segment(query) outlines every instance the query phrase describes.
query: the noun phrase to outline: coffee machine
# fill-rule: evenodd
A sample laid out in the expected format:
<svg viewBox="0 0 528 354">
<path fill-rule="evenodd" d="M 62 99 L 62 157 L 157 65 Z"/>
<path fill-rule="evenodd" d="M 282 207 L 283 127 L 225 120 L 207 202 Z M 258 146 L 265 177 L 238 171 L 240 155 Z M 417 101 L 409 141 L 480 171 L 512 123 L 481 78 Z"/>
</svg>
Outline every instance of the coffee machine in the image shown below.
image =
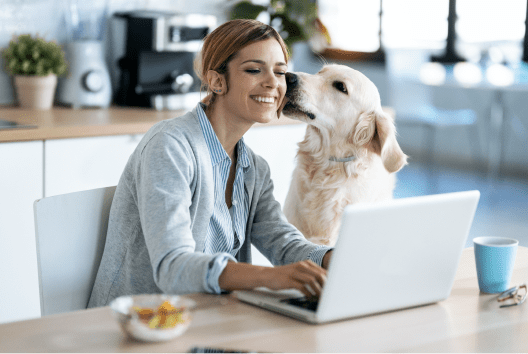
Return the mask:
<svg viewBox="0 0 528 354">
<path fill-rule="evenodd" d="M 119 78 L 118 88 L 114 98 L 116 104 L 126 106 L 150 107 L 159 110 L 192 109 L 200 99 L 200 92 L 201 82 L 194 72 L 193 65 L 196 54 L 201 50 L 203 38 L 216 26 L 216 18 L 210 15 L 188 14 L 179 14 L 157 11 L 132 11 L 115 13 L 113 17 L 115 31 L 120 34 L 123 43 L 116 43 L 115 51 L 121 51 L 124 55 L 118 60 Z"/>
</svg>

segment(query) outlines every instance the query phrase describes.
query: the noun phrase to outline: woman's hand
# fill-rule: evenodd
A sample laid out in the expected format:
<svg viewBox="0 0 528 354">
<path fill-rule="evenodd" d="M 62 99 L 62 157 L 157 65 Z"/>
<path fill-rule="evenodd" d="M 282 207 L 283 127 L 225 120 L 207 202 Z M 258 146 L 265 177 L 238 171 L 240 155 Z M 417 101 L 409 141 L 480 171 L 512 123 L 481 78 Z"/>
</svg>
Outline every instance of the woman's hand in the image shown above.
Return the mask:
<svg viewBox="0 0 528 354">
<path fill-rule="evenodd" d="M 294 288 L 299 290 L 308 297 L 320 296 L 321 292 L 326 280 L 326 270 L 310 260 L 307 260 L 283 266 L 273 267 L 268 267 L 256 266 L 245 263 L 228 262 L 219 278 L 219 285 L 221 289 L 230 291 L 235 290 L 253 289 L 259 287 L 266 287 L 273 290 L 288 289 Z"/>
<path fill-rule="evenodd" d="M 309 259 L 292 264 L 271 268 L 263 286 L 273 290 L 277 290 L 290 288 L 294 288 L 299 290 L 308 297 L 319 297 L 326 280 L 326 270 L 317 265 Z"/>
</svg>

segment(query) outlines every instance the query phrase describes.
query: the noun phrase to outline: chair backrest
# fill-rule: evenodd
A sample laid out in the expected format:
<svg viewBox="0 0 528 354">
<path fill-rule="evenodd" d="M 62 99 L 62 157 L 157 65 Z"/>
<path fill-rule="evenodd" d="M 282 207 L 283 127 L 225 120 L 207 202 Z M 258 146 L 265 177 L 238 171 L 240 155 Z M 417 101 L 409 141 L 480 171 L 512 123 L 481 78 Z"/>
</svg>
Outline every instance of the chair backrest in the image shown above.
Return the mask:
<svg viewBox="0 0 528 354">
<path fill-rule="evenodd" d="M 109 187 L 54 196 L 41 199 L 34 202 L 34 209 L 41 309 L 42 316 L 73 311 L 81 309 L 86 309 L 104 249 L 110 208 L 116 187 Z"/>
<path fill-rule="evenodd" d="M 431 98 L 428 89 L 419 80 L 420 67 L 427 61 L 427 54 L 424 50 L 386 49 L 386 68 L 389 104 L 395 111 L 397 120 L 404 120 L 410 116 L 420 115 L 420 111 L 430 105 Z"/>
</svg>

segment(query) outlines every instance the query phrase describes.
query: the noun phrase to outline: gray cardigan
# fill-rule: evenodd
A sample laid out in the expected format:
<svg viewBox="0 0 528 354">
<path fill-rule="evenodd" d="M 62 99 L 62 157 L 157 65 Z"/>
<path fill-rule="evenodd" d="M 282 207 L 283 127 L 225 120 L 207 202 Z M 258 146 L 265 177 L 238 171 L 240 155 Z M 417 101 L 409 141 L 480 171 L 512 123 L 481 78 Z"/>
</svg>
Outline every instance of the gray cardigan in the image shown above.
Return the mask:
<svg viewBox="0 0 528 354">
<path fill-rule="evenodd" d="M 159 122 L 148 131 L 131 156 L 117 186 L 111 209 L 105 248 L 92 292 L 88 307 L 105 306 L 116 297 L 127 294 L 154 293 L 181 294 L 206 291 L 207 271 L 212 265 L 213 255 L 203 253 L 205 239 L 209 222 L 213 212 L 214 194 L 213 172 L 209 151 L 200 126 L 197 114 L 195 109 L 183 116 Z M 308 242 L 296 228 L 286 221 L 280 205 L 273 197 L 273 187 L 267 162 L 248 148 L 251 165 L 250 169 L 245 175 L 245 185 L 249 198 L 249 214 L 247 222 L 245 241 L 236 257 L 238 261 L 251 263 L 251 242 L 268 258 L 273 265 L 281 265 L 307 259 L 312 252 L 323 247 Z"/>
</svg>

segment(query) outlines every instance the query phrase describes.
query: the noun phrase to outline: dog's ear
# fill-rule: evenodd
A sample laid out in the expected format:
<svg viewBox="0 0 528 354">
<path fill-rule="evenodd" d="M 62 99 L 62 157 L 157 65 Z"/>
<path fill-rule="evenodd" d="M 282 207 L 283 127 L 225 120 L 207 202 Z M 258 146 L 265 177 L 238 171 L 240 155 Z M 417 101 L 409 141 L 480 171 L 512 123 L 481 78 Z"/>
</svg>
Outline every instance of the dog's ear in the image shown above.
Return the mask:
<svg viewBox="0 0 528 354">
<path fill-rule="evenodd" d="M 387 171 L 392 173 L 400 170 L 407 162 L 407 157 L 401 149 L 396 139 L 396 131 L 392 119 L 386 113 L 376 111 L 374 112 L 365 112 L 360 115 L 359 120 L 353 135 L 353 143 L 357 145 L 364 146 L 380 156 Z"/>
<path fill-rule="evenodd" d="M 358 146 L 364 146 L 370 143 L 374 136 L 376 132 L 376 118 L 374 112 L 362 112 L 359 117 L 358 122 L 352 136 L 352 143 Z"/>
</svg>

